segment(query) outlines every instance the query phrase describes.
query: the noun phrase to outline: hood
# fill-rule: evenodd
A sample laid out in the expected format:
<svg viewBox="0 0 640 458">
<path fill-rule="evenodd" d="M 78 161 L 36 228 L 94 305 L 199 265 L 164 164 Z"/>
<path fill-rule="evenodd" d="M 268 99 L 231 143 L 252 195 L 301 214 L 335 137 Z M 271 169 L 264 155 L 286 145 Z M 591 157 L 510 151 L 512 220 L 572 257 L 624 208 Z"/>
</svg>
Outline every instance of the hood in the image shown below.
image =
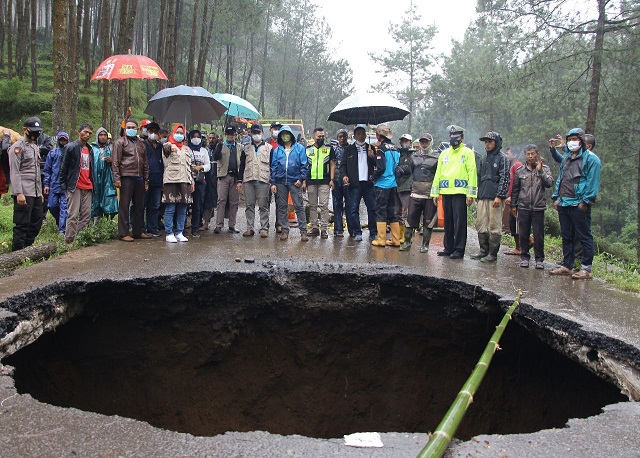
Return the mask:
<svg viewBox="0 0 640 458">
<path fill-rule="evenodd" d="M 169 142 L 175 145 L 179 148 L 181 148 L 184 142 L 178 142 L 174 139 L 174 135 L 176 132 L 178 128 L 182 128 L 184 132 L 185 128 L 184 125 L 180 124 L 175 124 L 172 129 L 171 135 L 168 138 L 168 142 Z"/>
<path fill-rule="evenodd" d="M 65 131 L 61 131 L 57 133 L 57 138 L 56 142 L 58 147 L 62 147 L 61 146 L 59 142 L 60 138 L 66 138 L 67 142 L 69 142 L 69 136 Z"/>
<path fill-rule="evenodd" d="M 495 141 L 495 148 L 490 152 L 493 153 L 497 153 L 501 151 L 502 145 L 502 138 L 503 137 L 499 136 L 498 137 Z"/>
<path fill-rule="evenodd" d="M 292 145 L 296 143 L 296 137 L 291 128 L 287 125 L 286 125 L 282 127 L 278 133 L 277 142 L 279 145 L 284 146 L 284 144 L 281 139 L 281 135 L 285 132 L 287 132 L 291 135 L 292 139 Z"/>
<path fill-rule="evenodd" d="M 95 143 L 98 144 L 99 144 L 98 137 L 101 132 L 104 132 L 108 134 L 108 130 L 103 127 L 101 127 L 97 129 L 95 137 Z"/>
<path fill-rule="evenodd" d="M 202 139 L 202 134 L 200 130 L 195 129 L 190 131 L 189 131 L 187 135 L 188 145 L 192 150 L 196 149 L 198 150 L 203 147 L 202 146 L 202 142 L 199 146 L 193 145 L 191 141 L 195 134 L 197 133 L 199 134 L 201 139 Z"/>
</svg>

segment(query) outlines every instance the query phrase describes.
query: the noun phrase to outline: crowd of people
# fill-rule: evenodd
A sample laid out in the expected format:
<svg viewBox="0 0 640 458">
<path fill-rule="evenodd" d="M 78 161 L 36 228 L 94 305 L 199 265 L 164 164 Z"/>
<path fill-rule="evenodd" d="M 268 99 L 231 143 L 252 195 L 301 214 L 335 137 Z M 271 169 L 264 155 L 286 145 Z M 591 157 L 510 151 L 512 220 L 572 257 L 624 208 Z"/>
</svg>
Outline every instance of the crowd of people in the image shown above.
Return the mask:
<svg viewBox="0 0 640 458">
<path fill-rule="evenodd" d="M 547 189 L 552 188 L 552 200 L 560 221 L 564 260 L 550 274 L 590 279 L 594 250 L 590 212 L 599 191 L 601 162 L 594 152 L 595 138 L 578 127 L 549 140 L 550 156 L 561 165 L 555 182 L 536 145 L 525 146 L 523 163 L 512 148 L 503 153 L 501 134 L 491 131 L 481 137 L 485 152 L 475 151 L 464 144 L 464 128 L 452 125 L 447 128 L 449 140 L 434 148 L 432 135 L 424 132 L 414 144 L 411 134 L 402 135 L 397 146 L 389 125 L 378 124 L 375 144 L 367 140 L 367 125 L 356 125 L 352 132 L 340 128 L 332 140 L 322 127 L 315 128 L 308 146 L 297 139 L 290 127 L 273 121 L 268 138 L 263 138 L 263 126 L 256 122 L 240 135 L 232 125 L 225 128 L 222 138 L 177 124 L 170 131 L 154 122 L 126 119 L 120 136 L 113 141 L 107 130 L 82 123 L 73 142 L 68 133 L 59 131 L 54 140 L 44 134 L 40 120 L 33 116 L 24 122 L 22 138 L 6 148 L 14 207 L 13 250 L 18 250 L 33 244 L 48 209 L 68 244 L 95 218 L 118 216 L 118 238 L 125 242 L 158 237 L 163 226 L 167 243 L 188 242 L 187 217 L 191 210 L 190 237 L 196 237 L 213 227 L 213 234 L 221 234 L 227 221 L 227 232 L 241 233 L 235 225 L 241 194 L 245 202 L 246 227 L 241 236 L 269 238 L 271 203 L 275 202 L 275 230 L 280 241 L 289 239 L 291 206 L 295 213 L 301 242 L 313 237 L 328 238 L 330 225 L 329 199 L 334 212 L 333 237 L 364 240 L 360 214 L 362 200 L 366 208 L 370 245 L 409 251 L 418 231 L 422 236 L 419 252 L 427 254 L 433 230 L 437 225 L 439 203 L 444 212 L 444 248 L 436 254 L 454 259 L 464 258 L 467 242 L 467 208 L 475 202 L 479 251 L 469 257 L 488 263 L 497 261 L 501 241 L 504 216 L 508 215 L 510 230 L 516 241 L 515 254 L 520 254 L 523 269 L 530 266 L 530 248 L 533 243 L 535 269 L 544 269 L 544 213 L 547 208 Z M 574 269 L 575 258 L 580 258 L 580 268 Z"/>
</svg>

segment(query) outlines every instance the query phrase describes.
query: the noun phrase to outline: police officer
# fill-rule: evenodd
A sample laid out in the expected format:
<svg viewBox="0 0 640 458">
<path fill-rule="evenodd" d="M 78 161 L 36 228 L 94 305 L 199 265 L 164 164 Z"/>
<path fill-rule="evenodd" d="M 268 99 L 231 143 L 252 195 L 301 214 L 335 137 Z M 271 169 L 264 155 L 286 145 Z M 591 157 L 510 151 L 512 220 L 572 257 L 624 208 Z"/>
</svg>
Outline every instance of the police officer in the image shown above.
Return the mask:
<svg viewBox="0 0 640 458">
<path fill-rule="evenodd" d="M 39 160 L 39 149 L 37 141 L 43 130 L 39 117 L 30 117 L 23 124 L 24 137 L 9 147 L 9 155 L 10 175 L 12 186 L 12 194 L 14 201 L 14 211 L 13 220 L 14 224 L 12 249 L 15 251 L 32 245 L 41 228 L 42 220 L 43 197 L 41 175 Z"/>
</svg>

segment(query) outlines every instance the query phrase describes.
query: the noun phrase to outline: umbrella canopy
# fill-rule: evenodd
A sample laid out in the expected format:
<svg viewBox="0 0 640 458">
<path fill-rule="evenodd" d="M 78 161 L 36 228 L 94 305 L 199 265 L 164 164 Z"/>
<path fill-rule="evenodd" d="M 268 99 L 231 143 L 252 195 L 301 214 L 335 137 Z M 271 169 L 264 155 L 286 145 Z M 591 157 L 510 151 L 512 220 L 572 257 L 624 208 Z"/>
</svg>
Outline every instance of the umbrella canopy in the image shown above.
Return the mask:
<svg viewBox="0 0 640 458">
<path fill-rule="evenodd" d="M 224 104 L 228 109 L 226 115 L 231 116 L 252 119 L 256 119 L 260 118 L 260 114 L 258 111 L 250 102 L 235 95 L 226 93 L 217 93 L 213 95 Z"/>
<path fill-rule="evenodd" d="M 335 121 L 344 124 L 377 124 L 391 121 L 404 119 L 410 112 L 403 104 L 394 98 L 386 94 L 378 93 L 364 93 L 352 95 L 344 99 L 333 109 L 328 118 L 328 121 Z"/>
<path fill-rule="evenodd" d="M 194 87 L 183 85 L 175 87 L 163 89 L 154 95 L 149 101 L 144 112 L 163 122 L 183 122 L 189 125 L 200 123 L 209 122 L 220 118 L 228 108 L 225 105 L 215 98 L 213 94 L 201 87 Z"/>
<path fill-rule="evenodd" d="M 158 64 L 148 57 L 141 55 L 123 54 L 125 55 L 115 55 L 108 58 L 101 63 L 93 74 L 91 80 L 113 80 L 136 79 L 158 79 L 169 80 Z"/>
</svg>

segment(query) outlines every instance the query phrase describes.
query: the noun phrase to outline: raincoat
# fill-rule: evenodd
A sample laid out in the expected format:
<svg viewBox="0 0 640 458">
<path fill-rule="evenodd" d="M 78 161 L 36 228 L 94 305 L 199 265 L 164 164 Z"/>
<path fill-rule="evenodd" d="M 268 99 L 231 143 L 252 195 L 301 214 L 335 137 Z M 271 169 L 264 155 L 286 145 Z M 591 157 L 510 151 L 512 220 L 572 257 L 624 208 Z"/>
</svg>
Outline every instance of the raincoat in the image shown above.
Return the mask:
<svg viewBox="0 0 640 458">
<path fill-rule="evenodd" d="M 105 158 L 112 158 L 112 146 L 109 144 L 102 146 L 98 143 L 98 135 L 102 132 L 106 132 L 105 128 L 101 127 L 96 132 L 96 141 L 91 143 L 91 147 L 93 152 L 93 169 L 94 173 L 93 194 L 91 213 L 91 218 L 107 215 L 114 215 L 118 213 L 118 203 L 116 189 L 113 182 L 113 174 L 111 164 L 105 161 Z"/>
</svg>

